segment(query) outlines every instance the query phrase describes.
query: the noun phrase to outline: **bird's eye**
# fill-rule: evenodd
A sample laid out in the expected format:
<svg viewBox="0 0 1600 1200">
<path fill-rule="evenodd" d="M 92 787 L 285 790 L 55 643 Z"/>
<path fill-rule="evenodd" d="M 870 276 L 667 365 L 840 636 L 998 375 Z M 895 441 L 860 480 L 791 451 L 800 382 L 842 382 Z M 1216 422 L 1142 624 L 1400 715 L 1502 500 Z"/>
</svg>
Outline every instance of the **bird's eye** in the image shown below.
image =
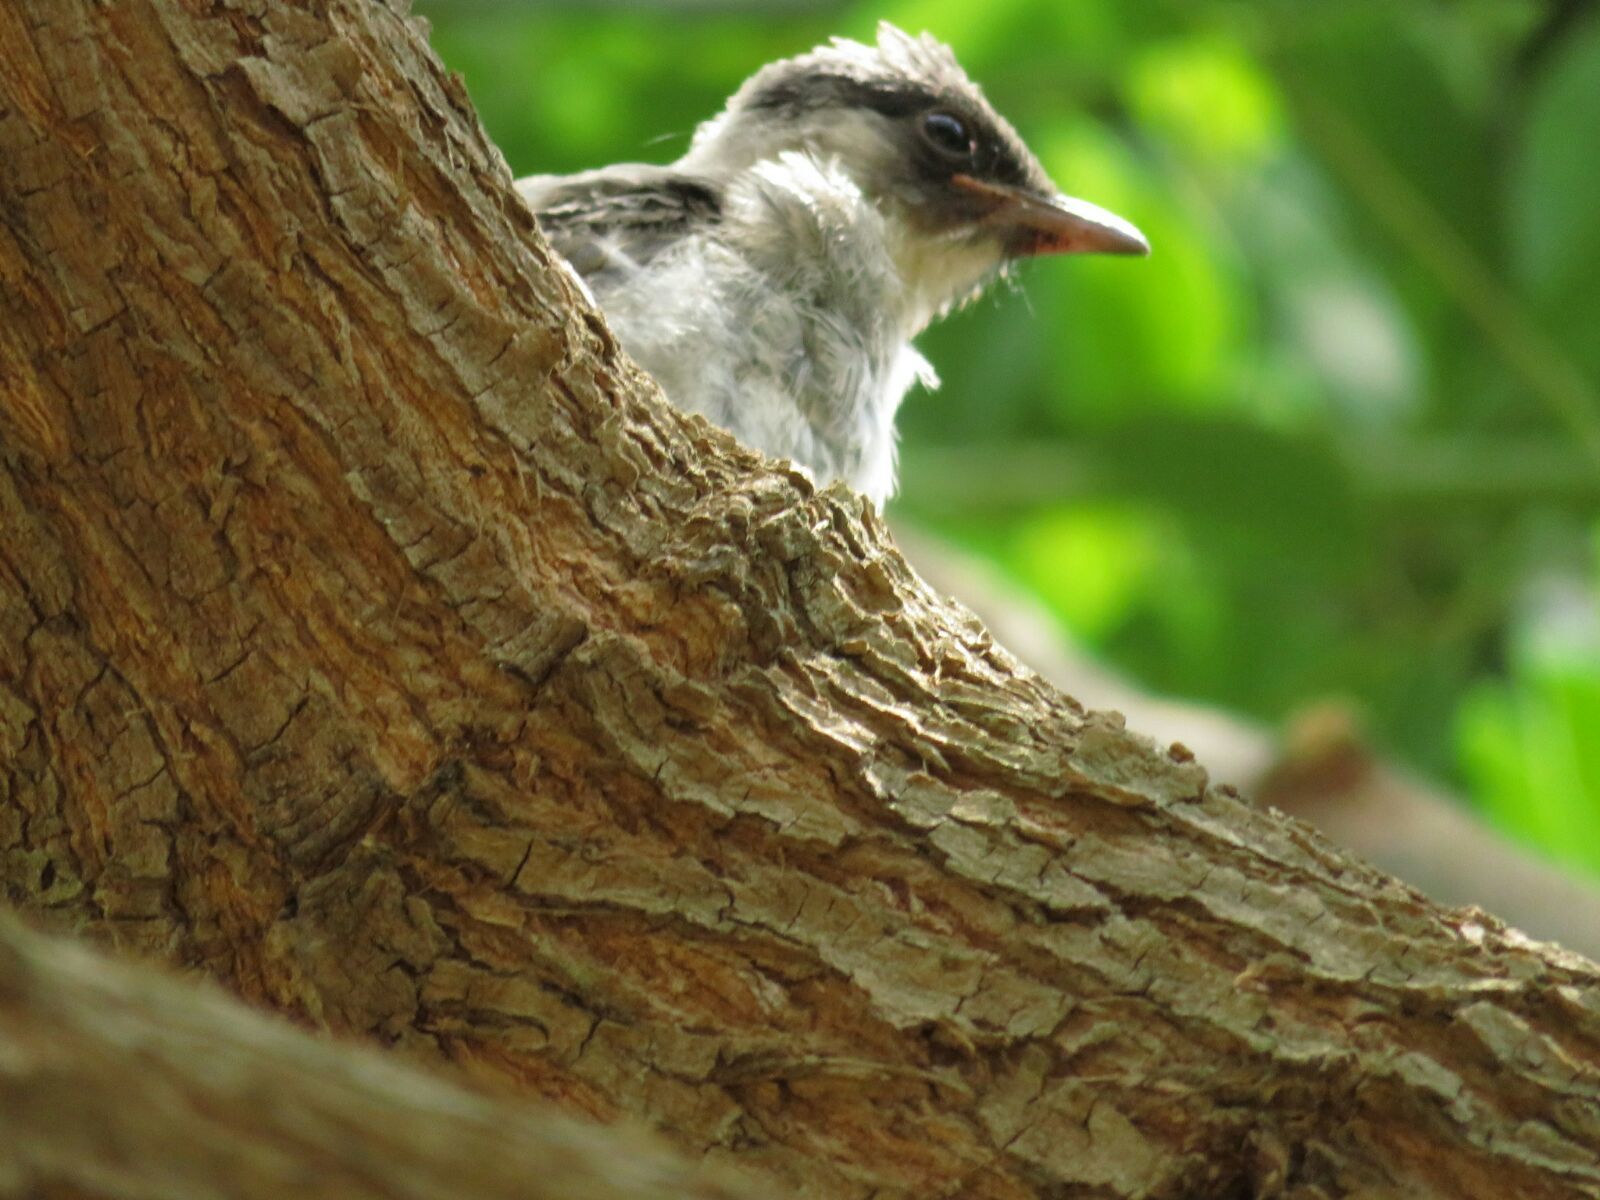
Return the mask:
<svg viewBox="0 0 1600 1200">
<path fill-rule="evenodd" d="M 924 137 L 931 146 L 943 155 L 952 159 L 965 160 L 971 157 L 973 150 L 972 138 L 965 123 L 958 117 L 943 111 L 933 111 L 924 116 L 922 126 Z"/>
</svg>

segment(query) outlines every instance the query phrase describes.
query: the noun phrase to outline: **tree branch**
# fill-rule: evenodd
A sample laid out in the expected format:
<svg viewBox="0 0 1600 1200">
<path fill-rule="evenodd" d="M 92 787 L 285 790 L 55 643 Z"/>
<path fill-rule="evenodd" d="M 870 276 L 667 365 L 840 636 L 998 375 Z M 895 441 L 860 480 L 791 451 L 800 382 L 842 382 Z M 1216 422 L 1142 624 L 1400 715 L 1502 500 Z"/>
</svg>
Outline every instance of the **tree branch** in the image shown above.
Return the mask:
<svg viewBox="0 0 1600 1200">
<path fill-rule="evenodd" d="M 1443 911 L 1291 824 L 1212 787 L 1181 747 L 1163 753 L 1023 671 L 972 618 L 917 580 L 858 497 L 809 486 L 663 404 L 554 263 L 464 99 L 398 9 L 364 0 L 319 3 L 38 0 L 0 8 L 0 365 L 7 385 L 0 426 L 0 866 L 9 896 L 32 913 L 202 969 L 257 1003 L 458 1065 L 487 1085 L 654 1123 L 690 1151 L 733 1160 L 815 1197 L 1380 1195 L 1531 1198 L 1600 1195 L 1600 984 L 1590 963 L 1523 940 L 1481 914 Z"/>
<path fill-rule="evenodd" d="M 732 1200 L 740 1192 L 687 1169 L 639 1131 L 603 1130 L 525 1105 L 492 1102 L 367 1049 L 330 1043 L 261 1016 L 220 994 L 25 931 L 9 917 L 0 922 L 0 1189 L 5 1196 L 152 1197 L 168 1200 L 208 1197 L 329 1200 L 497 1200 Z"/>
</svg>

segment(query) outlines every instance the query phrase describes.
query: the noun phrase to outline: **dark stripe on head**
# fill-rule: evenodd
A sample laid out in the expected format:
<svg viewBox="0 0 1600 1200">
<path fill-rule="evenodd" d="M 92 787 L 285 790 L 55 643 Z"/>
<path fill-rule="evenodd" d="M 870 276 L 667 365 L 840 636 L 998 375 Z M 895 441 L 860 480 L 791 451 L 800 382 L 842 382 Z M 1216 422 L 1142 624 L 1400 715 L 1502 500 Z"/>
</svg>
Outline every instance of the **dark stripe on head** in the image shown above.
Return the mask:
<svg viewBox="0 0 1600 1200">
<path fill-rule="evenodd" d="M 909 84 L 902 80 L 864 79 L 822 70 L 803 74 L 789 73 L 771 80 L 747 98 L 749 108 L 803 112 L 829 107 L 864 108 L 892 117 L 900 117 L 932 107 L 938 102 L 938 94 L 930 89 Z"/>
<path fill-rule="evenodd" d="M 828 108 L 870 110 L 891 119 L 913 118 L 937 109 L 956 114 L 975 135 L 977 147 L 972 169 L 986 178 L 1017 185 L 1036 183 L 1040 173 L 1031 164 L 1031 156 L 1009 131 L 996 127 L 991 117 L 968 96 L 953 89 L 938 89 L 901 78 L 865 78 L 825 69 L 803 72 L 790 71 L 759 84 L 744 100 L 745 107 L 792 116 Z M 931 173 L 949 167 L 930 158 L 927 165 Z"/>
</svg>

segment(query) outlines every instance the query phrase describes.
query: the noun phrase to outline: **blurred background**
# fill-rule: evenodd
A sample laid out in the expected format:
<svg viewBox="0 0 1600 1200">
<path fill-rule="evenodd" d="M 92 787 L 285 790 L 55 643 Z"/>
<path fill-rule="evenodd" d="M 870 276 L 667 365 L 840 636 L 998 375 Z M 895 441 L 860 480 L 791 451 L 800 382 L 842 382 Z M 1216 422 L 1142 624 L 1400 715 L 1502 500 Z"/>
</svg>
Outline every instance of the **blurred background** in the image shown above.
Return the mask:
<svg viewBox="0 0 1600 1200">
<path fill-rule="evenodd" d="M 515 174 L 570 171 L 622 160 L 668 162 L 752 69 L 840 33 L 870 41 L 879 17 L 942 37 L 1029 142 L 1062 188 L 1133 219 L 1155 247 L 1150 260 L 1054 260 L 1025 264 L 1013 283 L 929 331 L 920 344 L 945 380 L 938 393 L 912 393 L 901 413 L 903 488 L 889 515 L 1028 595 L 1064 637 L 1150 694 L 1195 706 L 1270 741 L 1279 778 L 1296 739 L 1387 764 L 1424 791 L 1452 793 L 1512 839 L 1583 877 L 1600 878 L 1600 8 L 1593 0 L 984 0 L 881 0 L 877 3 L 532 3 L 515 0 L 417 0 L 442 59 L 459 73 Z"/>
</svg>

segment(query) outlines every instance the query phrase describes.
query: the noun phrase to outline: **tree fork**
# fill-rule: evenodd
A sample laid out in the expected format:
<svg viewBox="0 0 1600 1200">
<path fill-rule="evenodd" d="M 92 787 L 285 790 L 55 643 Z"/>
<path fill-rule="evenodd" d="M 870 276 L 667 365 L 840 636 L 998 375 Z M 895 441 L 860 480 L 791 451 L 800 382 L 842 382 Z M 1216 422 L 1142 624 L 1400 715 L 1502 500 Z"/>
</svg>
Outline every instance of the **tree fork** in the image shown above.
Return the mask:
<svg viewBox="0 0 1600 1200">
<path fill-rule="evenodd" d="M 1208 784 L 1181 746 L 1162 752 L 1022 670 L 971 617 L 917 580 L 859 498 L 811 486 L 671 408 L 623 356 L 546 247 L 464 97 L 400 5 L 363 0 L 9 0 L 0 14 L 0 797 L 0 874 L 24 913 L 215 976 L 247 1000 L 589 1116 L 645 1119 L 692 1153 L 735 1163 L 815 1196 L 1600 1197 L 1600 977 L 1584 959 L 1527 941 L 1481 913 L 1442 910 L 1295 825 Z"/>
</svg>

